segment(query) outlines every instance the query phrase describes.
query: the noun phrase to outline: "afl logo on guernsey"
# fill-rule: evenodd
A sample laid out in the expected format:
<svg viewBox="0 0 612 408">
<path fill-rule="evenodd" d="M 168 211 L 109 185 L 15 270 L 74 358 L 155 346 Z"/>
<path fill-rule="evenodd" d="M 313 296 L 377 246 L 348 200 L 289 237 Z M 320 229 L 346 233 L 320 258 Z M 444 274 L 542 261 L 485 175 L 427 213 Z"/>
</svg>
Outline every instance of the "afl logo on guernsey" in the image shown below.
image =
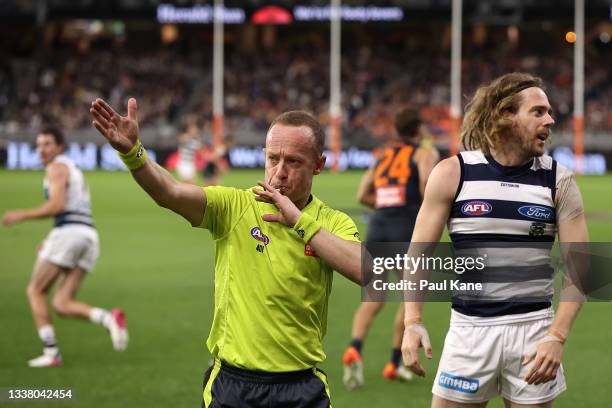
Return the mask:
<svg viewBox="0 0 612 408">
<path fill-rule="evenodd" d="M 530 205 L 532 206 L 521 206 L 518 210 L 519 213 L 525 217 L 537 220 L 552 220 L 553 212 L 548 208 L 540 206 Z"/>
<path fill-rule="evenodd" d="M 251 236 L 258 241 L 262 242 L 266 245 L 268 245 L 270 241 L 268 236 L 262 233 L 260 228 L 258 227 L 253 227 L 250 232 Z"/>
<path fill-rule="evenodd" d="M 462 206 L 461 210 L 464 215 L 473 216 L 479 216 L 487 214 L 492 211 L 492 206 L 490 203 L 483 201 L 469 201 Z"/>
</svg>

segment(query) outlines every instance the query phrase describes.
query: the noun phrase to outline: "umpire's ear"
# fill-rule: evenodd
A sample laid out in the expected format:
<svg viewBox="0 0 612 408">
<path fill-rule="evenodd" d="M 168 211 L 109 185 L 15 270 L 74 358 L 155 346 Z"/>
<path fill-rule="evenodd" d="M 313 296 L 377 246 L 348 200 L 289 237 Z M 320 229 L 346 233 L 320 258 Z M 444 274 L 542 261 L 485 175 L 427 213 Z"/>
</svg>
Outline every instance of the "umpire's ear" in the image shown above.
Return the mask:
<svg viewBox="0 0 612 408">
<path fill-rule="evenodd" d="M 325 164 L 326 160 L 326 156 L 324 155 L 322 155 L 317 159 L 315 168 L 313 171 L 313 175 L 317 175 L 321 173 L 323 171 Z"/>
</svg>

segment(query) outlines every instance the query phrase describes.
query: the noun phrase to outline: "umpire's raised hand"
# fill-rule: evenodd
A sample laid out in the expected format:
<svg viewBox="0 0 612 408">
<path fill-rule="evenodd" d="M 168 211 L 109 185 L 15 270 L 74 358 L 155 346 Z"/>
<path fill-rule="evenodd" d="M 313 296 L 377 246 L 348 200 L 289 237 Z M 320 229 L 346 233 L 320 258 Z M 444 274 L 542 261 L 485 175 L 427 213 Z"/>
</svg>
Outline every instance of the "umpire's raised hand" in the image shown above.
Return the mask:
<svg viewBox="0 0 612 408">
<path fill-rule="evenodd" d="M 98 98 L 92 102 L 90 110 L 93 120 L 92 124 L 108 141 L 113 148 L 121 153 L 128 153 L 135 145 L 138 139 L 139 132 L 138 127 L 136 99 L 132 98 L 128 100 L 127 112 L 127 117 L 121 116 L 111 108 L 109 104 L 100 98 Z"/>
</svg>

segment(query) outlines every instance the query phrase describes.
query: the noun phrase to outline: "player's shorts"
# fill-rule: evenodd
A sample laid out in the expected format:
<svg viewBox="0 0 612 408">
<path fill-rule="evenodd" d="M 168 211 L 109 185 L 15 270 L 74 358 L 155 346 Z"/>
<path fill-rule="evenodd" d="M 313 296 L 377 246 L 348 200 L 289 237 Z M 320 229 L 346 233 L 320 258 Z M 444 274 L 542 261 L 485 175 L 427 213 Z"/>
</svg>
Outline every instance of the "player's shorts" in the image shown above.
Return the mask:
<svg viewBox="0 0 612 408">
<path fill-rule="evenodd" d="M 208 162 L 205 166 L 202 173 L 204 178 L 211 178 L 217 176 L 219 172 L 218 166 L 213 162 Z"/>
<path fill-rule="evenodd" d="M 177 166 L 177 172 L 179 179 L 183 180 L 187 180 L 195 178 L 196 170 L 195 166 L 193 162 L 187 162 L 179 161 L 178 165 Z"/>
<path fill-rule="evenodd" d="M 229 366 L 217 360 L 206 372 L 204 376 L 202 408 L 258 408 L 281 407 L 304 408 L 332 408 L 326 374 L 315 368 L 300 371 L 284 373 L 270 373 L 245 370 Z"/>
<path fill-rule="evenodd" d="M 78 266 L 86 272 L 91 272 L 99 255 L 99 240 L 97 230 L 90 226 L 78 224 L 68 224 L 62 226 L 53 228 L 43 242 L 38 257 L 54 264 L 65 268 L 72 269 Z"/>
<path fill-rule="evenodd" d="M 433 394 L 445 399 L 461 403 L 481 403 L 487 401 L 500 394 L 506 399 L 516 404 L 540 404 L 553 400 L 567 388 L 562 365 L 558 370 L 554 380 L 538 385 L 528 384 L 523 380 L 534 363 L 534 359 L 526 366 L 522 365 L 523 357 L 535 348 L 539 340 L 545 337 L 553 319 L 552 308 L 528 313 L 488 318 L 468 316 L 452 311 L 451 324 L 445 340 L 444 348 L 432 390 Z"/>
<path fill-rule="evenodd" d="M 414 228 L 415 218 L 411 216 L 401 217 L 396 216 L 390 217 L 380 213 L 379 211 L 375 211 L 370 218 L 368 225 L 368 231 L 366 239 L 366 242 L 378 243 L 383 242 L 410 242 Z"/>
</svg>

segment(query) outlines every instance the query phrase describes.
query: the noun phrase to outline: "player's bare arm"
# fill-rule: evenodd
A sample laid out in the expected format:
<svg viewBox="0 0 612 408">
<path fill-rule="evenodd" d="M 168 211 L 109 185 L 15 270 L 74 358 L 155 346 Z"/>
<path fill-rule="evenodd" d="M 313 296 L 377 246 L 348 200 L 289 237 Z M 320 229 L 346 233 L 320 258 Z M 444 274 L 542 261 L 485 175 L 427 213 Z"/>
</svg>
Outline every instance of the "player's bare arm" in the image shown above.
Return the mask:
<svg viewBox="0 0 612 408">
<path fill-rule="evenodd" d="M 193 185 L 179 182 L 169 173 L 155 162 L 148 160 L 144 165 L 133 171 L 132 175 L 137 182 L 158 205 L 169 209 L 182 216 L 194 226 L 200 225 L 203 219 L 206 203 L 206 198 L 203 189 Z M 103 100 L 99 98 L 92 102 L 90 110 L 93 120 L 93 125 L 108 141 L 114 149 L 123 154 L 130 152 L 137 143 L 139 135 L 137 113 L 137 104 L 134 98 L 129 99 L 127 116 L 121 116 Z"/>
<path fill-rule="evenodd" d="M 557 308 L 553 322 L 545 339 L 540 342 L 537 349 L 526 355 L 523 363 L 527 364 L 534 359 L 534 363 L 524 380 L 530 384 L 540 384 L 553 380 L 561 363 L 563 351 L 563 345 L 569 334 L 582 305 L 581 301 L 569 301 L 561 299 Z M 583 209 L 581 195 L 573 176 L 566 180 L 562 180 L 563 185 L 558 185 L 558 191 L 557 200 L 563 201 L 557 203 L 559 217 L 558 232 L 564 263 L 572 268 L 581 268 L 579 259 L 573 259 L 568 246 L 573 245 L 580 245 L 589 241 L 588 231 Z M 571 280 L 567 275 L 563 286 L 572 286 Z M 581 297 L 579 293 L 570 298 Z M 563 291 L 573 289 L 564 287 Z M 574 288 L 577 293 L 579 289 Z"/>
<path fill-rule="evenodd" d="M 3 225 L 8 226 L 31 219 L 45 218 L 54 216 L 64 211 L 66 200 L 66 191 L 69 172 L 67 166 L 61 163 L 52 163 L 47 166 L 47 173 L 49 198 L 44 204 L 37 208 L 9 211 L 4 214 L 3 219 Z"/>
<path fill-rule="evenodd" d="M 422 248 L 418 243 L 427 243 L 438 242 L 443 232 L 460 178 L 460 164 L 455 156 L 442 161 L 433 169 L 425 190 L 424 200 L 417 217 L 411 241 L 418 244 L 410 246 L 408 253 L 409 257 L 412 251 L 420 252 Z M 432 351 L 428 336 L 422 321 L 422 314 L 423 302 L 416 301 L 414 302 L 405 302 L 405 330 L 401 348 L 405 365 L 419 376 L 425 376 L 426 372 L 419 360 L 418 350 L 422 346 L 425 350 L 426 358 L 432 358 Z"/>
<path fill-rule="evenodd" d="M 376 196 L 374 182 L 374 169 L 369 167 L 362 177 L 358 190 L 357 194 L 357 198 L 358 202 L 370 208 L 375 208 Z"/>
<path fill-rule="evenodd" d="M 335 270 L 350 280 L 361 285 L 362 280 L 361 275 L 361 246 L 359 243 L 342 239 L 323 228 L 321 228 L 312 238 L 309 242 L 316 254 Z M 275 214 L 265 214 L 263 217 L 264 221 L 271 222 L 279 222 L 289 227 L 293 227 L 301 216 L 301 212 L 289 197 L 285 196 L 265 182 L 259 180 L 258 185 L 264 189 L 253 188 L 252 190 L 256 195 L 256 200 L 273 204 L 278 208 L 279 213 Z"/>
</svg>

